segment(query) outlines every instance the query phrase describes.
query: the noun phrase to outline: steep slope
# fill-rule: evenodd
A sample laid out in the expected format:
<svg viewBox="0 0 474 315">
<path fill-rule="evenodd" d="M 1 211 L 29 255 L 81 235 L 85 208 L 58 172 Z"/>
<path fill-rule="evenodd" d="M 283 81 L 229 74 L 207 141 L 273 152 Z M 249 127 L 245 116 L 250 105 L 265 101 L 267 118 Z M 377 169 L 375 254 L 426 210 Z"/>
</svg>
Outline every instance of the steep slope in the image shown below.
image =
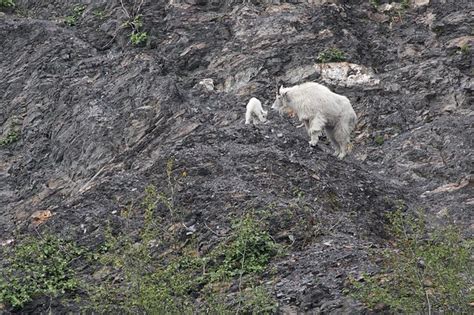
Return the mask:
<svg viewBox="0 0 474 315">
<path fill-rule="evenodd" d="M 232 220 L 250 209 L 271 209 L 270 232 L 278 242 L 293 243 L 291 254 L 274 262 L 277 272 L 271 286 L 283 310 L 333 311 L 341 307 L 354 308 L 356 303 L 342 294 L 346 277 L 374 267 L 368 258 L 369 247 L 377 247 L 386 235 L 384 214 L 394 209 L 400 200 L 410 209 L 424 207 L 433 222 L 444 208 L 464 227 L 467 235 L 472 234 L 473 174 L 472 50 L 461 49 L 465 42 L 472 47 L 472 4 L 458 1 L 447 6 L 433 3 L 400 11 L 375 9 L 367 2 L 340 1 L 336 4 L 242 4 L 240 0 L 231 4 L 195 1 L 190 4 L 165 1 L 146 2 L 139 10 L 131 3 L 125 3 L 126 12 L 118 1 L 88 1 L 76 17 L 76 26 L 64 24 L 64 17 L 73 14 L 75 2 L 55 1 L 42 4 L 31 1 L 18 1 L 19 10 L 0 16 L 1 124 L 4 139 L 14 131 L 20 135 L 17 142 L 0 147 L 0 230 L 1 240 L 10 239 L 17 228 L 24 231 L 37 229 L 29 217 L 37 210 L 50 210 L 54 216 L 41 227 L 74 237 L 85 245 L 100 244 L 107 220 L 115 220 L 120 227 L 119 211 L 131 201 L 140 199 L 147 185 L 154 184 L 159 191 L 170 192 L 168 165 L 173 161 L 173 201 L 181 213 L 179 220 L 196 226 L 195 238 L 210 246 L 219 241 L 215 231 L 228 231 Z M 267 107 L 272 103 L 277 84 L 294 84 L 312 79 L 329 85 L 334 91 L 348 96 L 359 116 L 353 154 L 341 162 L 333 158 L 327 141 L 311 150 L 306 135 L 294 119 L 270 113 L 267 125 L 249 126 L 242 124 L 246 101 L 256 95 Z M 344 52 L 349 62 L 366 66 L 376 84 L 335 81 L 316 64 L 318 54 L 334 46 Z M 150 39 L 141 48 L 129 43 L 129 29 L 121 27 L 129 14 L 140 14 Z M 208 89 L 198 82 L 209 77 L 215 88 Z M 462 184 L 443 191 L 443 185 L 463 180 Z M 316 233 L 306 222 L 325 227 Z M 172 224 L 165 209 L 158 209 L 161 215 Z"/>
</svg>

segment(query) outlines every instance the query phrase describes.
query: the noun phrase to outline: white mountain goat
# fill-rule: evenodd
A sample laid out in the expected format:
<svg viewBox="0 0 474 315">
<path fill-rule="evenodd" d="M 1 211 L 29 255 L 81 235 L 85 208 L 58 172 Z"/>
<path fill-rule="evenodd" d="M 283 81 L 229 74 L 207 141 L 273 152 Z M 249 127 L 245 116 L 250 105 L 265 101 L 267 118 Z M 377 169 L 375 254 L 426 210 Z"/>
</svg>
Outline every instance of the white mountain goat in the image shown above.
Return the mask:
<svg viewBox="0 0 474 315">
<path fill-rule="evenodd" d="M 268 112 L 264 110 L 263 110 L 261 102 L 256 98 L 252 97 L 249 101 L 246 108 L 245 123 L 245 124 L 256 123 L 256 119 L 252 116 L 255 115 L 260 121 L 261 122 L 265 122 Z"/>
<path fill-rule="evenodd" d="M 286 112 L 290 109 L 297 113 L 298 119 L 304 123 L 310 138 L 309 144 L 312 146 L 316 145 L 323 129 L 331 142 L 335 150 L 335 154 L 339 159 L 343 159 L 351 149 L 350 140 L 350 134 L 354 130 L 357 120 L 357 116 L 352 107 L 349 100 L 344 96 L 334 93 L 324 86 L 313 82 L 309 82 L 299 85 L 287 88 L 281 86 L 276 95 L 276 99 L 271 108 L 281 113 Z"/>
</svg>

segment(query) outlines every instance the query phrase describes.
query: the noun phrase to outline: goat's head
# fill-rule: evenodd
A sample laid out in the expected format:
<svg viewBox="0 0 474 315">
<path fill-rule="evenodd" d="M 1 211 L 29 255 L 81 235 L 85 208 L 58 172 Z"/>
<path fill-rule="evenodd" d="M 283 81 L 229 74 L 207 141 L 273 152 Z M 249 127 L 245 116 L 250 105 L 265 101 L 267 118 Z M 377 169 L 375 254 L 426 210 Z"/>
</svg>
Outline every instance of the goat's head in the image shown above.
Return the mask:
<svg viewBox="0 0 474 315">
<path fill-rule="evenodd" d="M 286 101 L 287 93 L 286 89 L 282 86 L 281 86 L 279 90 L 276 93 L 276 98 L 271 108 L 281 113 L 285 111 L 286 110 L 288 106 Z"/>
</svg>

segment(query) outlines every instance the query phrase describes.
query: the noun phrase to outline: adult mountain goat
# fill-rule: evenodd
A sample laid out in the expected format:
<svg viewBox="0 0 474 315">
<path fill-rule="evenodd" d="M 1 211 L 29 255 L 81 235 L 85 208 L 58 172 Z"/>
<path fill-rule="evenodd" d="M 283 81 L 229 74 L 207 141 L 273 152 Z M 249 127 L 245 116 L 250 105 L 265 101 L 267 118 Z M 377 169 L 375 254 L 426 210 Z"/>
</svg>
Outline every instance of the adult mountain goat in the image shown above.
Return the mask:
<svg viewBox="0 0 474 315">
<path fill-rule="evenodd" d="M 350 134 L 354 129 L 357 121 L 357 117 L 348 99 L 344 96 L 334 93 L 324 86 L 313 82 L 308 82 L 300 85 L 287 88 L 281 86 L 274 102 L 271 108 L 281 113 L 289 110 L 293 110 L 304 124 L 310 137 L 309 143 L 312 147 L 316 145 L 323 129 L 324 129 L 335 150 L 335 155 L 342 160 L 350 149 Z"/>
</svg>

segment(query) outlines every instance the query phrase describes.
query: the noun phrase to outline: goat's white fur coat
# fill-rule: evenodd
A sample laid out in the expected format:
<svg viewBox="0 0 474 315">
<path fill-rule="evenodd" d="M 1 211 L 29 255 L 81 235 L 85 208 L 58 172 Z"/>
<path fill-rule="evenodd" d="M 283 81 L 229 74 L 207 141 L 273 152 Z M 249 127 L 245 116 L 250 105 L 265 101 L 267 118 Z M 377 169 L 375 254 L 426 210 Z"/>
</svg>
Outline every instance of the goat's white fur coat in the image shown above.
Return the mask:
<svg viewBox="0 0 474 315">
<path fill-rule="evenodd" d="M 254 115 L 258 118 L 260 122 L 265 122 L 266 120 L 267 115 L 267 111 L 263 110 L 261 102 L 256 98 L 252 97 L 249 101 L 246 108 L 245 123 L 246 124 L 255 123 L 257 122 L 253 116 Z"/>
<path fill-rule="evenodd" d="M 312 82 L 308 82 L 296 86 L 285 88 L 281 86 L 272 108 L 281 112 L 290 109 L 296 113 L 300 121 L 304 123 L 311 139 L 309 143 L 311 146 L 315 146 L 323 129 L 331 142 L 335 150 L 335 155 L 340 159 L 344 158 L 350 149 L 350 134 L 354 130 L 357 120 L 357 116 L 352 107 L 347 97 L 334 93 L 326 87 L 317 83 Z"/>
</svg>

